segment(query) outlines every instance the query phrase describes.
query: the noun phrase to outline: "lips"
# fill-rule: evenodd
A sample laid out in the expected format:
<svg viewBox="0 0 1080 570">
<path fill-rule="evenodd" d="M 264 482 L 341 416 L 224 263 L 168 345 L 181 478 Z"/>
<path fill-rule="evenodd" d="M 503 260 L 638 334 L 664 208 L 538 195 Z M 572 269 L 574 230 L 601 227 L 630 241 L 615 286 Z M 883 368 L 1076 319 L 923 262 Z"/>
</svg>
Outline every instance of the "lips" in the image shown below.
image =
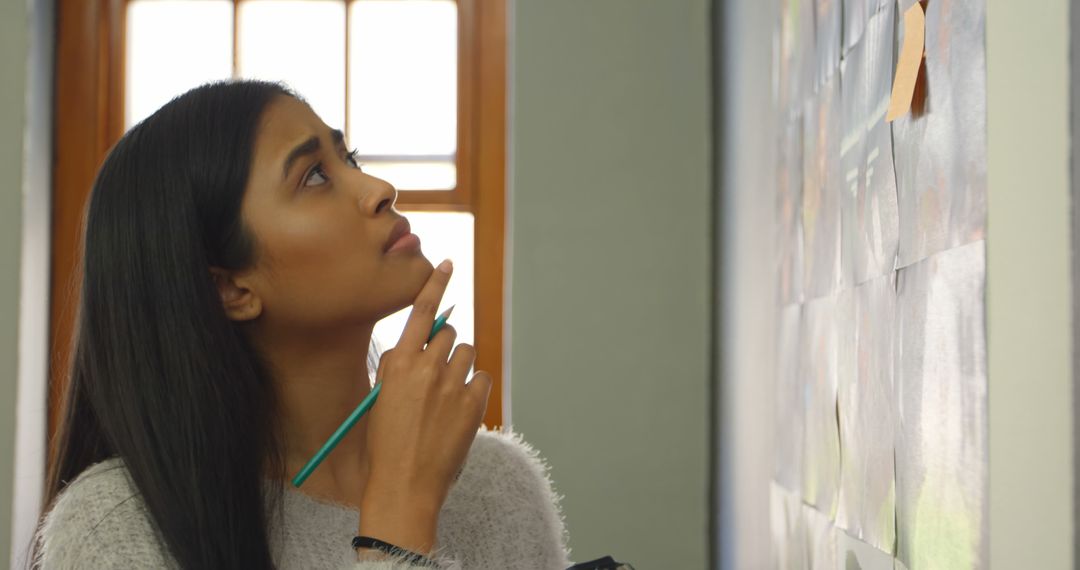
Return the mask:
<svg viewBox="0 0 1080 570">
<path fill-rule="evenodd" d="M 402 237 L 411 233 L 411 227 L 408 219 L 403 217 L 398 220 L 394 225 L 387 241 L 385 242 L 383 252 L 386 253 L 394 243 L 395 243 Z"/>
</svg>

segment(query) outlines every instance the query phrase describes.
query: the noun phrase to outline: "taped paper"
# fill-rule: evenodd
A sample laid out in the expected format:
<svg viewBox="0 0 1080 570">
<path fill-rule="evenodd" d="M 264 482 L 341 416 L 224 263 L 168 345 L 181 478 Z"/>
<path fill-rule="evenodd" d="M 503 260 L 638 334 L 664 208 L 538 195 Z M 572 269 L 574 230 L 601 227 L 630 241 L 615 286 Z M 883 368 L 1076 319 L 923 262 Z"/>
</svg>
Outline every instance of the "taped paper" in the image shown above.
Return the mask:
<svg viewBox="0 0 1080 570">
<path fill-rule="evenodd" d="M 983 1 L 946 2 L 931 1 L 926 8 L 925 61 L 927 84 L 926 112 L 918 117 L 908 114 L 892 122 L 900 226 L 897 267 L 904 267 L 939 252 L 982 239 L 985 234 L 986 211 L 986 87 L 985 46 L 985 5 Z"/>
<path fill-rule="evenodd" d="M 838 559 L 837 569 L 842 570 L 894 570 L 894 559 L 890 553 L 873 547 L 853 538 L 841 530 L 837 528 L 837 539 L 836 543 Z"/>
<path fill-rule="evenodd" d="M 893 6 L 888 2 L 873 14 L 860 41 L 849 51 L 842 67 L 843 135 L 841 144 L 842 168 L 844 175 L 841 270 L 843 285 L 860 284 L 872 278 L 886 275 L 894 270 L 898 245 L 899 217 L 892 157 L 891 131 L 885 118 L 889 97 L 889 83 L 892 77 L 893 35 Z"/>
<path fill-rule="evenodd" d="M 837 75 L 841 59 L 841 38 L 842 12 L 840 6 L 840 0 L 816 0 L 814 4 L 816 8 L 816 32 L 815 36 L 817 59 L 817 70 L 816 85 L 820 86 L 825 84 Z"/>
<path fill-rule="evenodd" d="M 804 99 L 815 90 L 817 63 L 815 43 L 814 10 L 813 0 L 788 0 L 781 3 L 781 16 L 778 41 L 780 52 L 779 65 L 778 108 L 782 116 L 788 121 L 801 116 Z"/>
<path fill-rule="evenodd" d="M 845 59 L 850 49 L 854 47 L 863 34 L 868 20 L 868 0 L 847 0 L 843 2 L 843 43 Z"/>
<path fill-rule="evenodd" d="M 842 132 L 840 148 L 843 183 L 841 193 L 842 218 L 841 241 L 841 286 L 850 287 L 856 283 L 856 266 L 865 265 L 865 247 L 858 232 L 859 197 L 865 190 L 865 175 L 867 116 L 865 42 L 859 41 L 847 54 L 841 66 L 841 116 Z"/>
<path fill-rule="evenodd" d="M 897 558 L 910 568 L 972 569 L 985 567 L 988 559 L 987 460 L 987 394 L 985 308 L 985 242 L 980 241 L 932 256 L 899 272 L 897 309 L 899 324 L 896 387 L 897 414 L 896 465 Z"/>
<path fill-rule="evenodd" d="M 885 119 L 893 62 L 893 38 L 894 6 L 892 2 L 887 2 L 871 16 L 863 41 L 865 45 L 865 72 L 863 76 L 867 98 L 865 105 L 867 134 L 865 149 L 864 182 L 859 188 L 860 193 L 857 203 L 857 226 L 853 232 L 857 237 L 854 271 L 856 283 L 862 283 L 869 279 L 892 273 L 895 267 L 899 241 L 899 213 L 895 173 L 893 165 L 892 131 Z"/>
<path fill-rule="evenodd" d="M 836 524 L 854 537 L 880 550 L 892 551 L 895 540 L 894 425 L 894 386 L 893 375 L 896 320 L 895 315 L 896 294 L 893 275 L 872 279 L 855 290 L 855 309 L 856 327 L 853 344 L 854 374 L 840 374 L 838 397 L 842 464 L 841 483 Z"/>
<path fill-rule="evenodd" d="M 804 429 L 803 379 L 800 368 L 800 327 L 801 305 L 790 305 L 779 310 L 778 340 L 779 358 L 774 396 L 775 400 L 774 416 L 775 442 L 774 480 L 793 492 L 801 491 Z"/>
<path fill-rule="evenodd" d="M 838 72 L 824 84 L 816 97 L 809 98 L 805 110 L 803 134 L 803 196 L 802 205 L 804 248 L 804 298 L 809 300 L 836 292 L 841 280 L 841 194 L 844 190 L 840 153 L 842 131 L 840 81 Z"/>
<path fill-rule="evenodd" d="M 779 296 L 782 304 L 796 303 L 803 299 L 803 242 L 802 209 L 803 157 L 802 121 L 800 116 L 789 121 L 782 129 L 778 155 L 777 205 L 778 211 L 778 233 L 777 240 L 779 265 Z"/>
<path fill-rule="evenodd" d="M 804 570 L 806 566 L 805 555 L 806 551 L 805 544 L 806 540 L 804 522 L 803 504 L 798 494 L 773 482 L 770 487 L 770 521 L 772 552 L 772 568 L 778 570 Z"/>
<path fill-rule="evenodd" d="M 803 475 L 802 495 L 804 502 L 817 508 L 831 520 L 836 510 L 840 471 L 839 435 L 836 418 L 837 390 L 839 367 L 839 322 L 845 319 L 837 313 L 847 312 L 852 296 L 845 294 L 838 297 L 826 297 L 806 303 L 803 308 L 800 341 L 802 356 L 800 369 L 803 376 L 804 414 Z"/>
<path fill-rule="evenodd" d="M 806 542 L 806 552 L 805 556 L 808 570 L 834 570 L 838 568 L 837 549 L 837 533 L 829 518 L 815 509 L 807 505 L 803 505 Z"/>
</svg>

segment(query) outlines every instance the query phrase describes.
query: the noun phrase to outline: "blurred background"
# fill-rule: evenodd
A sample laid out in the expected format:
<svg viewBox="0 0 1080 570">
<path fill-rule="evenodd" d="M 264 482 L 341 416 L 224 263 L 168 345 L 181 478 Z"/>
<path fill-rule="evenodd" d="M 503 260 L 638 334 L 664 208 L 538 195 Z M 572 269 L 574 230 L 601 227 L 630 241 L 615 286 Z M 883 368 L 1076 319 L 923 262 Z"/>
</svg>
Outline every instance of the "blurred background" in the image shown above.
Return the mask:
<svg viewBox="0 0 1080 570">
<path fill-rule="evenodd" d="M 248 0 L 7 0 L 0 8 L 0 561 L 20 568 L 42 506 L 43 479 L 70 343 L 83 206 L 98 166 L 119 136 L 177 94 L 206 81 L 245 77 L 285 81 L 356 148 L 366 171 L 392 182 L 429 259 L 454 258 L 457 269 L 445 302 L 456 303 L 454 325 L 496 381 L 484 423 L 520 431 L 545 457 L 562 504 L 576 562 L 610 554 L 639 568 L 1076 568 L 1076 564 L 1073 230 L 1073 21 L 1080 17 L 1065 0 L 1024 4 L 1002 0 Z M 404 324 L 405 311 L 378 324 L 376 339 L 391 347 Z M 909 101 L 894 122 L 884 114 L 899 99 Z"/>
</svg>

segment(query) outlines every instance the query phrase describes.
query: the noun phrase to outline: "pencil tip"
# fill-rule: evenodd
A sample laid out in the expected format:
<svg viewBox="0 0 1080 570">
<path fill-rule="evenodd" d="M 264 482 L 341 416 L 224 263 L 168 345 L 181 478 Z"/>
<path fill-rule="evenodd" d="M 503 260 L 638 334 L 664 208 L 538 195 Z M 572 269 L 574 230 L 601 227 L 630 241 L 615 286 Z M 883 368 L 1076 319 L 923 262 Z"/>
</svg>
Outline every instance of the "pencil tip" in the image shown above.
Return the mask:
<svg viewBox="0 0 1080 570">
<path fill-rule="evenodd" d="M 456 306 L 456 304 L 451 306 L 444 312 L 442 316 L 445 318 L 449 318 L 449 317 Z"/>
</svg>

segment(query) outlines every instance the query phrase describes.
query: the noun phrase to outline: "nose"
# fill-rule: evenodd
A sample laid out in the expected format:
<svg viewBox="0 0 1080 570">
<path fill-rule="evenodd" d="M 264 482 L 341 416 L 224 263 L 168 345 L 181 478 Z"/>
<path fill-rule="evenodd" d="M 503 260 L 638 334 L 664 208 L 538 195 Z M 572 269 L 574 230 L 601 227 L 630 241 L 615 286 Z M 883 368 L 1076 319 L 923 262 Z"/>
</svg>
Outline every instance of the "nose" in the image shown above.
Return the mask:
<svg viewBox="0 0 1080 570">
<path fill-rule="evenodd" d="M 359 200 L 359 205 L 362 211 L 373 215 L 377 215 L 389 210 L 395 205 L 397 196 L 397 191 L 391 183 L 369 175 L 366 177 L 368 181 L 366 192 L 363 192 Z"/>
</svg>

